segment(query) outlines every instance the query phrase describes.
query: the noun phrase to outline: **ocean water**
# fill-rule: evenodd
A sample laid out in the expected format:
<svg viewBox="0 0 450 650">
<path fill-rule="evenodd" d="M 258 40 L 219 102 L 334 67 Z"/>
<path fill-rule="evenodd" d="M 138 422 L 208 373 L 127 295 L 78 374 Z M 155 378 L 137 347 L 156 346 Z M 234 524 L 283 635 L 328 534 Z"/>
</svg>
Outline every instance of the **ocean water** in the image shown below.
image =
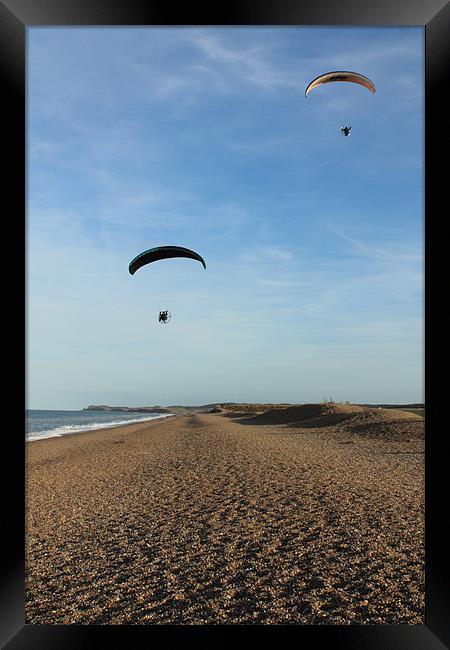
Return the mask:
<svg viewBox="0 0 450 650">
<path fill-rule="evenodd" d="M 25 437 L 26 441 L 37 440 L 45 438 L 56 437 L 87 431 L 161 418 L 170 417 L 168 414 L 152 413 L 106 411 L 76 411 L 54 410 L 26 410 L 26 416 Z"/>
</svg>

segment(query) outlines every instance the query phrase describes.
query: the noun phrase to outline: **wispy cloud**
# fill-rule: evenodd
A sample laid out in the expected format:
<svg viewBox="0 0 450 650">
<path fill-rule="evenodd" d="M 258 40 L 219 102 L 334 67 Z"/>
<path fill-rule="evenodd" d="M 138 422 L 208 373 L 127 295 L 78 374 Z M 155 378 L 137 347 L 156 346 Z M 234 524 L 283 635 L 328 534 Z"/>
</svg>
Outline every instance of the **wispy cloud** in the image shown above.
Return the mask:
<svg viewBox="0 0 450 650">
<path fill-rule="evenodd" d="M 403 242 L 396 242 L 385 244 L 382 248 L 378 245 L 370 245 L 336 230 L 329 228 L 338 237 L 349 244 L 352 251 L 356 254 L 365 258 L 386 261 L 407 261 L 422 264 L 423 260 L 423 248 L 415 244 L 410 244 Z"/>
<path fill-rule="evenodd" d="M 272 50 L 266 46 L 262 45 L 244 47 L 240 44 L 234 47 L 224 44 L 220 34 L 199 31 L 195 30 L 187 34 L 187 38 L 193 46 L 200 50 L 210 61 L 222 66 L 222 70 L 233 77 L 271 91 L 281 88 L 291 87 L 295 89 L 298 85 L 298 80 L 294 79 L 285 69 L 276 67 L 271 61 Z"/>
<path fill-rule="evenodd" d="M 268 246 L 262 246 L 264 247 L 252 248 L 247 252 L 243 253 L 241 256 L 242 261 L 247 262 L 254 262 L 262 264 L 272 261 L 282 261 L 293 260 L 295 256 L 292 251 L 282 247 Z"/>
</svg>

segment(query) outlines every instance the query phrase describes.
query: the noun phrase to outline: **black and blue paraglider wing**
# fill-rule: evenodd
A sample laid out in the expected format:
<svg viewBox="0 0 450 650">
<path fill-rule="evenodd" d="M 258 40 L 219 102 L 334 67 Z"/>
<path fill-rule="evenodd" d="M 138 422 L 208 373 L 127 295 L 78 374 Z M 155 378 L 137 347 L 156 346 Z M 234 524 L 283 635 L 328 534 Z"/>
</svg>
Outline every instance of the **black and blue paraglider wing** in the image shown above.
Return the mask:
<svg viewBox="0 0 450 650">
<path fill-rule="evenodd" d="M 183 247 L 175 246 L 161 246 L 146 250 L 135 257 L 129 264 L 129 272 L 132 276 L 141 267 L 159 260 L 179 257 L 193 259 L 202 263 L 205 270 L 206 268 L 206 264 L 203 258 L 199 254 L 192 250 Z"/>
</svg>

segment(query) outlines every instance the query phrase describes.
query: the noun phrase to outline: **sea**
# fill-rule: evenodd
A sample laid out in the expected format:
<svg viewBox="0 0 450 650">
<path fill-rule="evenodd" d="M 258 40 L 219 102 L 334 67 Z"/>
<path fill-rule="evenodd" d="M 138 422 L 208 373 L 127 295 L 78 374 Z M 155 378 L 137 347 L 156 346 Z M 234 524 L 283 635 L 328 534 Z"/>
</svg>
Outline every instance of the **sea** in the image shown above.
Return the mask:
<svg viewBox="0 0 450 650">
<path fill-rule="evenodd" d="M 101 429 L 107 427 L 112 427 L 156 419 L 170 417 L 172 414 L 107 411 L 94 411 L 88 410 L 84 411 L 56 410 L 26 410 L 25 435 L 25 440 L 29 441 L 47 438 L 64 436 L 86 431 Z"/>
</svg>

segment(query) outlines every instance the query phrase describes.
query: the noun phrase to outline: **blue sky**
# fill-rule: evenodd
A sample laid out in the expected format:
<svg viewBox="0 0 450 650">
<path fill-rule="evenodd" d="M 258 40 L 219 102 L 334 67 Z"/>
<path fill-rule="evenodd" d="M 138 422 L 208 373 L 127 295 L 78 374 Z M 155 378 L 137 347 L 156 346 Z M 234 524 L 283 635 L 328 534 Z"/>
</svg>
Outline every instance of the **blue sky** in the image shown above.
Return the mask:
<svg viewBox="0 0 450 650">
<path fill-rule="evenodd" d="M 27 400 L 29 408 L 77 409 L 93 403 L 122 405 L 199 404 L 220 401 L 320 402 L 324 398 L 361 403 L 423 402 L 423 245 L 423 28 L 237 27 L 89 28 L 32 28 L 28 29 L 27 157 Z M 130 276 L 127 264 L 141 251 L 160 244 L 190 247 L 204 256 L 208 269 L 191 260 L 160 261 Z M 305 86 L 320 73 L 338 69 L 358 71 L 372 79 L 378 89 L 374 95 L 357 84 L 335 83 L 316 88 L 305 98 Z M 173 315 L 169 326 L 158 325 L 157 313 L 167 307 Z M 340 135 L 342 124 L 352 124 L 351 138 Z"/>
</svg>

